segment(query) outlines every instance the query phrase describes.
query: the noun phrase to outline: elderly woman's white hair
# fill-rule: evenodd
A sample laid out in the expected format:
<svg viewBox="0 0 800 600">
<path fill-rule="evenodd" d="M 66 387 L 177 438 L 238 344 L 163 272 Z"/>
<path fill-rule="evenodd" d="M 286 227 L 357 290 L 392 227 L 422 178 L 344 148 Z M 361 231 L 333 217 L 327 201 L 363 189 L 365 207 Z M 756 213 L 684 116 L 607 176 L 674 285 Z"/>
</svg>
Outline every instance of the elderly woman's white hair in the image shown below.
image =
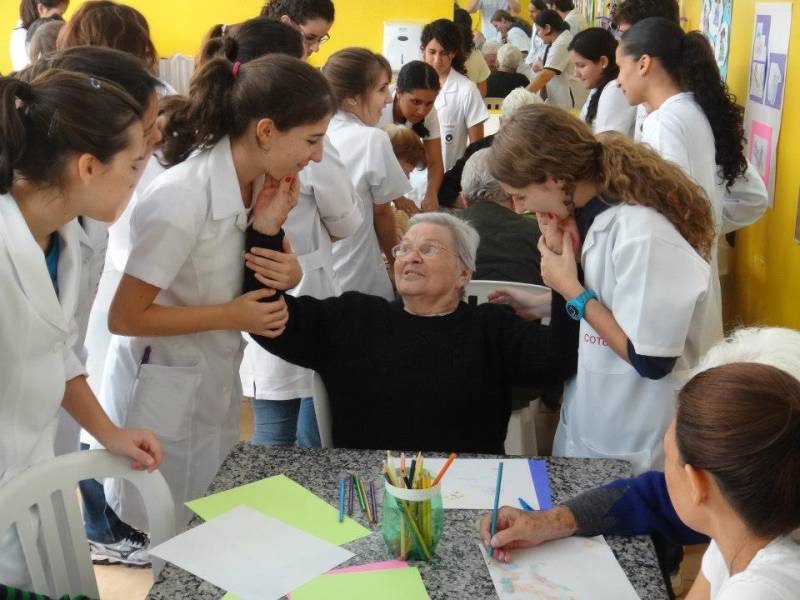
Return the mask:
<svg viewBox="0 0 800 600">
<path fill-rule="evenodd" d="M 469 207 L 478 202 L 486 201 L 501 204 L 508 198 L 508 194 L 502 189 L 499 183 L 490 173 L 488 167 L 488 159 L 491 148 L 484 148 L 474 153 L 466 162 L 463 169 L 461 178 L 462 194 Z"/>
<path fill-rule="evenodd" d="M 522 53 L 514 44 L 507 43 L 502 45 L 497 52 L 497 59 L 498 67 L 504 71 L 513 73 L 516 72 L 519 65 L 522 60 Z"/>
<path fill-rule="evenodd" d="M 751 327 L 736 330 L 727 338 L 712 346 L 703 357 L 698 365 L 691 371 L 690 376 L 712 368 L 732 363 L 747 362 L 763 364 L 780 369 L 800 380 L 800 331 L 786 328 L 772 327 Z"/>
<path fill-rule="evenodd" d="M 431 213 L 418 213 L 409 220 L 409 229 L 415 225 L 422 223 L 428 223 L 438 225 L 449 230 L 454 240 L 458 260 L 473 273 L 476 267 L 476 258 L 480 237 L 476 229 L 467 222 L 447 213 Z"/>
<path fill-rule="evenodd" d="M 518 109 L 524 106 L 534 104 L 538 104 L 543 102 L 539 95 L 531 92 L 521 86 L 511 91 L 502 102 L 501 109 L 501 120 L 506 121 L 511 118 Z"/>
<path fill-rule="evenodd" d="M 485 55 L 493 54 L 497 54 L 500 47 L 498 43 L 490 40 L 486 40 L 483 44 L 480 49 L 482 54 Z"/>
</svg>

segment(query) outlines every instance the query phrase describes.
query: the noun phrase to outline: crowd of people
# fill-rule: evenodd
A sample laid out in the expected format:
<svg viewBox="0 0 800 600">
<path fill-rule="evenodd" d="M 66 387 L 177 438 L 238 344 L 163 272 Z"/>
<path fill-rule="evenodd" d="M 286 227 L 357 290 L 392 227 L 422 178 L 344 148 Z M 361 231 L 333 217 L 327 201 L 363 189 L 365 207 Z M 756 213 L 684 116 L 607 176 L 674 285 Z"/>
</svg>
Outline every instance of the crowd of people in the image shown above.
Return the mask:
<svg viewBox="0 0 800 600">
<path fill-rule="evenodd" d="M 255 444 L 320 446 L 311 381 L 318 372 L 329 394 L 334 445 L 355 448 L 412 448 L 427 451 L 502 453 L 515 388 L 565 388 L 553 451 L 556 456 L 624 459 L 637 476 L 585 493 L 550 511 L 527 513 L 505 506 L 493 537 L 484 519 L 480 537 L 505 561 L 518 549 L 567 535 L 653 534 L 665 574 L 673 570 L 682 544 L 711 540 L 691 599 L 794 598 L 800 583 L 800 548 L 790 535 L 800 524 L 800 333 L 779 328 L 743 329 L 724 340 L 717 249 L 720 235 L 755 222 L 767 207 L 767 189 L 744 155 L 743 110 L 721 79 L 710 45 L 701 33 L 682 31 L 676 0 L 624 0 L 615 14 L 614 31 L 589 26 L 571 0 L 531 0 L 529 27 L 515 0 L 475 0 L 422 28 L 419 59 L 394 72 L 386 57 L 364 47 L 343 47 L 316 69 L 306 62 L 330 37 L 336 14 L 332 0 L 272 0 L 247 22 L 213 25 L 199 48 L 188 94 L 180 95 L 157 76 L 158 55 L 144 14 L 114 0 L 85 1 L 64 23 L 68 0 L 22 0 L 19 24 L 10 41 L 14 72 L 0 78 L 0 268 L 4 283 L 0 355 L 0 487 L 33 464 L 82 448 L 101 447 L 130 458 L 135 469 L 160 469 L 172 492 L 179 531 L 189 523 L 185 502 L 202 495 L 239 436 L 240 399 L 252 400 Z M 139 566 L 149 564 L 147 522 L 140 496 L 123 481 L 80 483 L 86 532 L 94 560 Z M 16 533 L 0 531 L 0 583 L 24 589 L 30 585 Z M 545 284 L 551 293 L 534 295 L 501 285 L 482 306 L 463 302 L 471 278 Z M 398 406 L 426 416 L 415 428 L 386 428 L 384 419 Z M 486 97 L 502 98 L 500 131 L 485 137 Z M 481 31 L 472 32 L 470 11 L 482 13 Z"/>
</svg>

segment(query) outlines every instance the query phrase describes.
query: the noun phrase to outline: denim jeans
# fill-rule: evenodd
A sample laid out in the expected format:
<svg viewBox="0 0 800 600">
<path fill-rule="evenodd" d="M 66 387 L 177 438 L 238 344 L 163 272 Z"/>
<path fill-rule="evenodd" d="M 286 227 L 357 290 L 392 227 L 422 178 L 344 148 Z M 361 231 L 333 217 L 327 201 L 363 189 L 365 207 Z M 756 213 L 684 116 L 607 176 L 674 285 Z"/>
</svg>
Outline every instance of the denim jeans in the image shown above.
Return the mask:
<svg viewBox="0 0 800 600">
<path fill-rule="evenodd" d="M 271 446 L 292 446 L 296 443 L 298 447 L 305 448 L 321 446 L 312 397 L 287 400 L 263 400 L 255 399 L 251 400 L 254 418 L 254 430 L 251 440 L 252 444 Z"/>
<path fill-rule="evenodd" d="M 78 482 L 83 504 L 83 515 L 86 535 L 89 540 L 102 543 L 113 543 L 119 540 L 120 534 L 118 530 L 122 523 L 116 514 L 106 502 L 103 485 L 95 479 L 89 479 Z M 90 447 L 86 444 L 81 444 L 81 449 L 86 450 Z"/>
</svg>

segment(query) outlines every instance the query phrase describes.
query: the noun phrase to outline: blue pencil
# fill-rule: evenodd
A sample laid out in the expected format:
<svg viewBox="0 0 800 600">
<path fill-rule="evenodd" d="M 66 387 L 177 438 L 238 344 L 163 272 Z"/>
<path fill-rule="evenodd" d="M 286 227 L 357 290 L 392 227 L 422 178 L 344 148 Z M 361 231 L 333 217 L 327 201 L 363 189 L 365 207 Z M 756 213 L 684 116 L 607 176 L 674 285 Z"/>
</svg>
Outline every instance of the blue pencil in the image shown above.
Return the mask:
<svg viewBox="0 0 800 600">
<path fill-rule="evenodd" d="M 494 537 L 497 529 L 497 520 L 499 504 L 499 499 L 501 488 L 503 468 L 503 461 L 499 462 L 496 485 L 496 491 L 491 523 L 491 536 Z M 488 549 L 489 558 L 493 556 L 493 547 L 490 545 Z"/>
<path fill-rule="evenodd" d="M 344 478 L 339 478 L 339 523 L 343 522 L 344 518 L 345 508 L 345 482 Z"/>
<path fill-rule="evenodd" d="M 523 498 L 518 498 L 518 501 L 522 509 L 530 512 L 536 510 L 528 504 Z"/>
</svg>

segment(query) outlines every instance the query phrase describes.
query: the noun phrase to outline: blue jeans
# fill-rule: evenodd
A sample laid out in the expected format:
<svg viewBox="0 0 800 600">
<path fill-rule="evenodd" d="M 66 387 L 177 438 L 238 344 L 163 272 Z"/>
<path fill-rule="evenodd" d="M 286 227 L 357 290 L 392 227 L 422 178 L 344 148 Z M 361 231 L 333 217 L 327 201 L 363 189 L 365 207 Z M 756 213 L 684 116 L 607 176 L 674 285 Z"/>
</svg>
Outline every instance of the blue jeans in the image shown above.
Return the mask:
<svg viewBox="0 0 800 600">
<path fill-rule="evenodd" d="M 321 445 L 314 409 L 313 401 L 311 397 L 286 400 L 263 400 L 255 399 L 251 401 L 254 418 L 254 430 L 251 440 L 252 444 L 271 446 L 292 446 L 296 444 L 300 448 L 320 447 Z"/>
<path fill-rule="evenodd" d="M 122 522 L 106 501 L 103 485 L 95 479 L 89 479 L 78 482 L 83 504 L 83 515 L 86 535 L 89 540 L 102 543 L 115 543 L 122 535 L 119 531 Z M 90 447 L 86 444 L 81 444 L 81 449 L 86 450 Z"/>
</svg>

